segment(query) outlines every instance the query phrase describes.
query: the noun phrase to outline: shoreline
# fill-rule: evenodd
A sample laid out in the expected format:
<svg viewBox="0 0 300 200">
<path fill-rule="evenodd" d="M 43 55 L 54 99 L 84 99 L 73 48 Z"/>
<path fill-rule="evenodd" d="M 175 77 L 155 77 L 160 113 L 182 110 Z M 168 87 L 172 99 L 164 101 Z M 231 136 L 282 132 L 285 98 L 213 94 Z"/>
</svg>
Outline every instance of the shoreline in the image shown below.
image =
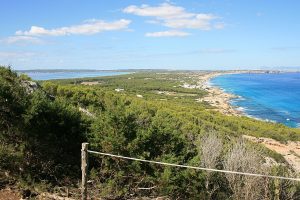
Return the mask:
<svg viewBox="0 0 300 200">
<path fill-rule="evenodd" d="M 235 107 L 231 105 L 230 101 L 233 99 L 239 98 L 239 96 L 226 92 L 221 88 L 217 86 L 212 85 L 208 82 L 213 78 L 214 78 L 218 76 L 229 74 L 234 74 L 249 73 L 249 71 L 236 71 L 234 72 L 211 72 L 207 74 L 205 74 L 199 77 L 198 85 L 200 85 L 200 88 L 208 92 L 208 94 L 204 97 L 197 100 L 197 101 L 201 102 L 205 102 L 209 104 L 214 107 L 216 108 L 212 109 L 218 111 L 223 114 L 231 116 L 246 116 L 246 114 L 239 110 Z"/>
<path fill-rule="evenodd" d="M 239 74 L 250 73 L 254 74 L 265 73 L 269 73 L 269 71 L 248 71 L 240 70 L 242 71 L 218 72 L 209 72 L 206 74 L 200 76 L 199 79 L 198 83 L 199 87 L 200 88 L 208 92 L 208 94 L 204 97 L 196 100 L 199 102 L 205 102 L 214 107 L 216 107 L 213 110 L 220 112 L 228 116 L 242 116 L 249 117 L 249 118 L 261 121 L 274 123 L 277 124 L 282 124 L 279 122 L 273 121 L 269 119 L 265 119 L 253 116 L 250 115 L 246 113 L 243 107 L 233 106 L 230 101 L 234 99 L 242 98 L 242 97 L 232 93 L 226 92 L 220 87 L 215 85 L 210 84 L 210 80 L 218 76 L 230 74 Z M 270 73 L 285 73 L 287 72 L 283 72 L 274 71 Z M 300 128 L 300 126 L 295 126 L 297 127 L 290 127 L 293 128 Z"/>
</svg>

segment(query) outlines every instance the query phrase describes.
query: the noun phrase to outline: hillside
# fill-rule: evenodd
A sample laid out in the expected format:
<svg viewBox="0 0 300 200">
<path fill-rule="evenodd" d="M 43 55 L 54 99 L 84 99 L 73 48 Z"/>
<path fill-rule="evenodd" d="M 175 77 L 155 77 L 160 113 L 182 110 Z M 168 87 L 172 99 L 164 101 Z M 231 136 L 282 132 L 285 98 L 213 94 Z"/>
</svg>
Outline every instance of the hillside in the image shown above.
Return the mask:
<svg viewBox="0 0 300 200">
<path fill-rule="evenodd" d="M 206 102 L 195 101 L 207 96 L 209 92 L 196 86 L 205 72 L 167 71 L 141 72 L 118 76 L 39 82 L 39 86 L 30 93 L 23 82 L 30 78 L 23 76 L 19 76 L 12 70 L 0 67 L 1 127 L 0 166 L 2 187 L 6 187 L 11 184 L 36 193 L 54 192 L 53 188 L 67 186 L 75 190 L 80 179 L 80 147 L 82 142 L 89 142 L 91 149 L 99 151 L 152 160 L 188 165 L 266 174 L 288 176 L 298 176 L 280 154 L 266 148 L 262 145 L 242 139 L 242 135 L 271 138 L 284 144 L 290 141 L 300 141 L 300 130 L 287 127 L 283 125 L 260 121 L 242 116 L 228 116 L 221 113 Z M 158 166 L 90 155 L 90 182 L 89 188 L 90 196 L 112 199 L 123 199 L 162 196 L 166 198 L 177 199 L 271 199 L 279 197 L 283 199 L 297 199 L 300 191 L 299 184 L 288 181 L 275 181 L 271 179 L 232 176 L 216 173 Z M 152 188 L 144 191 L 138 188 Z M 250 191 L 255 187 L 256 191 Z"/>
</svg>

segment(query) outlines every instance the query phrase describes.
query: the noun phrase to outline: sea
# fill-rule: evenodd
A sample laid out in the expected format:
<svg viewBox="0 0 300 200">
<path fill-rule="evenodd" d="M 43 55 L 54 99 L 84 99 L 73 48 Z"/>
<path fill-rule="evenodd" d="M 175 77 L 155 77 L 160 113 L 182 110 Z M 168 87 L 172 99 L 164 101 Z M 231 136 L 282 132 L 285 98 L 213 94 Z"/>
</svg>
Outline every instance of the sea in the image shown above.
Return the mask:
<svg viewBox="0 0 300 200">
<path fill-rule="evenodd" d="M 79 78 L 94 77 L 107 76 L 111 76 L 127 74 L 130 72 L 126 72 L 108 71 L 60 71 L 56 72 L 50 71 L 45 72 L 47 71 L 42 72 L 38 71 L 28 71 L 30 72 L 23 71 L 18 73 L 22 73 L 26 74 L 34 80 L 45 80 L 62 79 Z"/>
<path fill-rule="evenodd" d="M 238 96 L 237 98 L 231 100 L 231 104 L 246 115 L 251 117 L 283 124 L 290 127 L 300 127 L 300 72 L 295 72 L 293 73 L 259 73 L 255 74 L 251 73 L 235 74 L 229 74 L 218 76 L 210 80 L 210 84 L 218 87 L 222 89 L 226 92 L 234 94 Z"/>
</svg>

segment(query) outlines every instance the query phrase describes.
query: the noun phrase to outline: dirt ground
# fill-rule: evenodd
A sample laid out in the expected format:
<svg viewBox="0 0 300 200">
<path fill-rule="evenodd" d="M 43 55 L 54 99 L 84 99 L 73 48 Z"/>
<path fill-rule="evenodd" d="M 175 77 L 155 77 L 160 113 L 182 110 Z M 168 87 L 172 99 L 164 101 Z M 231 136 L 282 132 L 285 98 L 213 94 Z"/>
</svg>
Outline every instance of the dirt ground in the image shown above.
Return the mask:
<svg viewBox="0 0 300 200">
<path fill-rule="evenodd" d="M 0 200 L 19 200 L 21 199 L 21 195 L 18 193 L 10 189 L 6 188 L 7 189 L 1 189 L 0 192 Z"/>
</svg>

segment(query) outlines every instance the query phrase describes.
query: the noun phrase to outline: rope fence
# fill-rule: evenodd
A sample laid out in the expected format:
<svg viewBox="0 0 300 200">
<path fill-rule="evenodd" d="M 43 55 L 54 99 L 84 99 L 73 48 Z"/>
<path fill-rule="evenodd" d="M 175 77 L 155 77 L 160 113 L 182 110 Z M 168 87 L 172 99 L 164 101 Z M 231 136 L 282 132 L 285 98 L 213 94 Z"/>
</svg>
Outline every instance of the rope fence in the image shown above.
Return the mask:
<svg viewBox="0 0 300 200">
<path fill-rule="evenodd" d="M 82 146 L 82 169 L 85 168 L 85 170 L 82 170 L 82 194 L 83 198 L 84 196 L 86 197 L 81 199 L 83 200 L 87 200 L 86 195 L 87 197 L 86 190 L 86 184 L 87 180 L 86 175 L 87 171 L 87 161 L 88 161 L 87 157 L 88 153 L 96 154 L 99 155 L 106 156 L 123 159 L 136 161 L 155 164 L 167 166 L 177 167 L 198 170 L 202 170 L 207 171 L 224 173 L 241 175 L 250 176 L 261 177 L 277 179 L 295 181 L 300 181 L 300 178 L 286 177 L 280 176 L 276 176 L 261 174 L 242 172 L 235 171 L 223 170 L 208 168 L 192 166 L 177 164 L 162 162 L 149 160 L 130 157 L 123 156 L 119 155 L 88 150 L 88 143 L 83 143 Z"/>
</svg>

